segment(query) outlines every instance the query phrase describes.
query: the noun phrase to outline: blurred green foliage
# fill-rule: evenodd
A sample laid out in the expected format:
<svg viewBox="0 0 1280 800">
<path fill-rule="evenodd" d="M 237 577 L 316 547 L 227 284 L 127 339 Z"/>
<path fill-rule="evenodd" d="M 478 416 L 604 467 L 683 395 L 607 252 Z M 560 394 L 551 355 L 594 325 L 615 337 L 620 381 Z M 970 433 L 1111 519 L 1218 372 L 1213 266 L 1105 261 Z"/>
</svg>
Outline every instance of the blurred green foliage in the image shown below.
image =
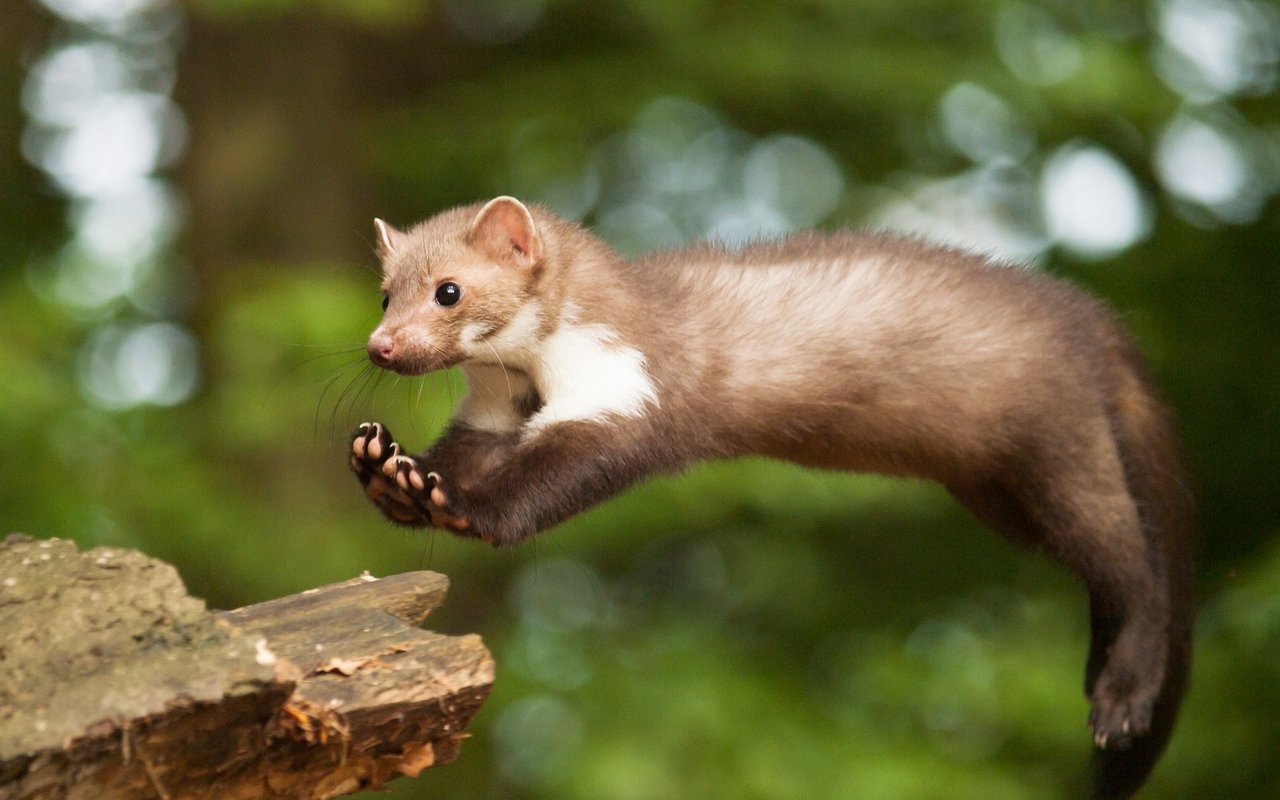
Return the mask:
<svg viewBox="0 0 1280 800">
<path fill-rule="evenodd" d="M 892 208 L 930 209 L 928 192 L 993 182 L 996 188 L 955 195 L 961 228 L 989 216 L 1040 241 L 1031 257 L 1110 300 L 1136 331 L 1179 417 L 1201 490 L 1203 605 L 1195 680 L 1180 727 L 1144 798 L 1271 798 L 1280 784 L 1280 424 L 1280 277 L 1274 242 L 1280 241 L 1280 109 L 1276 89 L 1280 27 L 1273 7 L 1242 0 L 1083 4 L 1005 0 L 742 2 L 363 0 L 194 0 L 182 9 L 174 100 L 187 121 L 184 157 L 154 170 L 184 198 L 177 244 L 159 248 L 166 271 L 100 303 L 68 300 L 66 245 L 83 205 L 41 171 L 30 76 L 49 52 L 92 39 L 138 43 L 100 20 L 57 21 L 74 3 L 5 2 L 0 50 L 0 404 L 0 530 L 135 547 L 177 564 L 193 592 L 227 608 L 353 576 L 431 567 L 450 575 L 454 587 L 433 628 L 481 633 L 497 658 L 500 677 L 457 764 L 392 784 L 392 796 L 482 798 L 1055 798 L 1080 795 L 1089 751 L 1081 684 L 1087 634 L 1084 594 L 1062 571 L 985 533 L 936 487 L 871 477 L 819 474 L 761 461 L 706 465 L 679 477 L 654 480 L 518 549 L 495 551 L 435 533 L 406 533 L 381 521 L 345 471 L 347 432 L 374 416 L 414 446 L 428 443 L 464 388 L 454 374 L 407 380 L 372 374 L 361 351 L 379 310 L 368 229 L 373 213 L 403 224 L 449 205 L 508 191 L 576 212 L 629 248 L 705 234 L 707 205 L 740 202 L 751 159 L 778 142 L 834 171 L 838 192 L 818 216 L 824 226 L 900 223 Z M 1129 174 L 1150 217 L 1150 231 L 1098 257 L 1051 236 L 1039 200 L 1046 164 L 1076 141 L 1106 150 Z M 110 406 L 93 387 L 95 332 L 159 320 L 181 323 L 198 344 L 199 385 L 179 404 Z M 1226 121 L 1246 176 L 1220 204 L 1194 199 L 1160 163 L 1173 119 Z M 998 97 L 1032 143 L 1024 154 L 982 162 L 942 120 L 942 101 L 960 83 Z M 1218 43 L 1243 65 L 1234 85 L 1177 49 L 1197 8 L 1244 21 Z M 696 172 L 696 147 L 709 146 L 716 194 L 676 194 L 655 184 L 665 162 Z M 157 3 L 155 30 L 175 11 Z"/>
</svg>

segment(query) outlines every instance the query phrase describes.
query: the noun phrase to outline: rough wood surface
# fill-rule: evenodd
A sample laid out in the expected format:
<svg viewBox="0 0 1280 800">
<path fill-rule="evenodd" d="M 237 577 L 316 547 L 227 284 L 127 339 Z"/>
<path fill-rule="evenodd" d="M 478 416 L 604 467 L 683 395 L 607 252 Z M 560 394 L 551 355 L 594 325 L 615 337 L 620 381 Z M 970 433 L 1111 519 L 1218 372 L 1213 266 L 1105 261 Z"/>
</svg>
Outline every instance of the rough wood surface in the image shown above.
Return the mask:
<svg viewBox="0 0 1280 800">
<path fill-rule="evenodd" d="M 495 665 L 477 635 L 449 637 L 417 627 L 444 598 L 448 579 L 426 571 L 375 579 L 367 576 L 228 612 L 211 612 L 188 594 L 172 566 L 126 549 L 98 548 L 82 553 L 70 542 L 13 535 L 0 544 L 0 800 L 107 798 L 328 798 L 370 787 L 456 758 L 465 726 L 488 694 Z"/>
</svg>

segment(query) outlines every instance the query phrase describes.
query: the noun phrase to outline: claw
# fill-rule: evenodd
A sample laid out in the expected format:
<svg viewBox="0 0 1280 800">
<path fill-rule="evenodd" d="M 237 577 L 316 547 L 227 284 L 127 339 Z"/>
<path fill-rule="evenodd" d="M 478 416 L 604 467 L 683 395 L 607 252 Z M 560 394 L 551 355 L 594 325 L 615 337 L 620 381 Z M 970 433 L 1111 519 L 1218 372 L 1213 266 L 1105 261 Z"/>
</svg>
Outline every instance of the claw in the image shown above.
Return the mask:
<svg viewBox="0 0 1280 800">
<path fill-rule="evenodd" d="M 398 454 L 398 445 L 392 444 L 393 454 L 383 463 L 381 471 L 386 477 L 395 479 L 400 484 L 400 478 L 399 473 L 401 465 L 407 465 L 411 467 L 414 463 L 411 457 Z M 402 483 L 400 488 L 406 488 Z"/>
<path fill-rule="evenodd" d="M 426 479 L 431 481 L 433 487 L 430 493 L 431 502 L 439 506 L 445 506 L 447 503 L 447 496 L 440 487 L 442 481 L 440 475 L 433 471 L 427 473 Z"/>
</svg>

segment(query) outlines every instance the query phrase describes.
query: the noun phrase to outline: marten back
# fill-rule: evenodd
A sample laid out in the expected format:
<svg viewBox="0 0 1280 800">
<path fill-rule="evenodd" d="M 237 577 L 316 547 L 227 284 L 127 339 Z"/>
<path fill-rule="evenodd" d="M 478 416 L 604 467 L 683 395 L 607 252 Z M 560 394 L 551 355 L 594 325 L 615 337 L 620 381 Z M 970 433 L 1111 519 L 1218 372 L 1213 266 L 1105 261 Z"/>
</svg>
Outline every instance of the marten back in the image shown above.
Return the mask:
<svg viewBox="0 0 1280 800">
<path fill-rule="evenodd" d="M 718 443 L 759 452 L 758 437 L 774 433 L 765 451 L 806 465 L 919 475 L 945 481 L 953 474 L 1003 462 L 1044 435 L 1044 419 L 1101 414 L 1105 404 L 1100 357 L 1112 320 L 1108 310 L 1076 289 L 1039 273 L 911 240 L 843 232 L 832 235 L 804 234 L 735 251 L 709 244 L 647 256 L 625 266 L 652 288 L 639 320 L 662 319 L 662 331 L 642 335 L 665 400 L 681 408 L 677 416 L 719 426 Z M 689 405 L 715 406 L 715 415 L 689 413 Z"/>
</svg>

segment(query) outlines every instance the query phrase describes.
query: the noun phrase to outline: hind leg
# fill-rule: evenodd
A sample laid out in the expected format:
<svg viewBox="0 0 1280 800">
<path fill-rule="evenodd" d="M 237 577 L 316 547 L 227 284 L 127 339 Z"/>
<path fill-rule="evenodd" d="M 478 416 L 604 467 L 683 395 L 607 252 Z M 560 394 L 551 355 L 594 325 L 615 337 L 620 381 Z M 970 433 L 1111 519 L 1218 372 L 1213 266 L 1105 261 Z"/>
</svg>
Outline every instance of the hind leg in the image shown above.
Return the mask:
<svg viewBox="0 0 1280 800">
<path fill-rule="evenodd" d="M 1016 543 L 1033 547 L 1041 546 L 1046 537 L 1045 529 L 1026 509 L 1018 494 L 995 481 L 948 484 L 947 488 L 978 520 Z M 1085 691 L 1087 696 L 1092 694 L 1098 676 L 1119 630 L 1118 619 L 1104 612 L 1101 604 L 1091 596 L 1091 642 L 1086 670 Z"/>
<path fill-rule="evenodd" d="M 1016 543 L 1034 547 L 1041 545 L 1046 537 L 1044 528 L 1025 508 L 1017 493 L 994 481 L 948 484 L 947 488 L 978 520 Z M 1118 620 L 1104 612 L 1100 603 L 1091 597 L 1091 642 L 1086 670 L 1085 695 L 1091 695 L 1106 658 L 1119 630 Z"/>
<path fill-rule="evenodd" d="M 1068 460 L 1057 454 L 1052 467 L 1026 470 L 1027 481 L 974 483 L 948 486 L 954 495 L 982 521 L 1014 540 L 1044 547 L 1053 557 L 1086 580 L 1091 602 L 1091 644 L 1086 673 L 1086 691 L 1092 702 L 1090 724 L 1098 747 L 1122 746 L 1150 730 L 1153 707 L 1162 688 L 1167 651 L 1168 604 L 1140 526 L 1136 506 L 1125 485 L 1118 457 L 1108 438 L 1094 446 L 1086 459 Z"/>
<path fill-rule="evenodd" d="M 1090 722 L 1097 747 L 1122 746 L 1150 732 L 1154 707 L 1163 687 L 1168 651 L 1169 599 L 1163 585 L 1158 554 L 1153 552 L 1144 534 L 1135 501 L 1128 490 L 1117 451 L 1110 436 L 1100 436 L 1069 461 L 1059 456 L 1023 500 L 1029 513 L 1040 523 L 1044 547 L 1059 561 L 1082 576 L 1090 592 L 1092 643 L 1086 673 L 1086 688 L 1093 705 Z"/>
</svg>

